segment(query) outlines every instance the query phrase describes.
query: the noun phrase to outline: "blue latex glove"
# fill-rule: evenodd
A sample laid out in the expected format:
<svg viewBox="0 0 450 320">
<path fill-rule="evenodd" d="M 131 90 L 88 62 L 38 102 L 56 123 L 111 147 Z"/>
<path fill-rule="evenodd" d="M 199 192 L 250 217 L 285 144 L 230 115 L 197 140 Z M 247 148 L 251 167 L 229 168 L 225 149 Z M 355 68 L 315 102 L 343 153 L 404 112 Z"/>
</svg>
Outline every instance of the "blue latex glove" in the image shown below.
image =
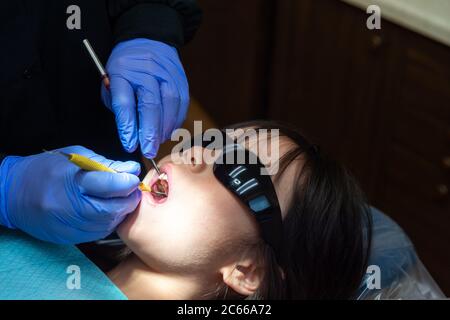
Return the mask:
<svg viewBox="0 0 450 320">
<path fill-rule="evenodd" d="M 12 228 L 18 228 L 39 239 L 56 243 L 71 244 L 86 242 L 101 239 L 113 232 L 117 225 L 131 212 L 136 208 L 141 198 L 141 193 L 137 188 L 140 182 L 136 175 L 140 173 L 140 165 L 135 162 L 122 162 L 109 160 L 83 147 L 75 146 L 58 150 L 68 153 L 78 153 L 110 167 L 122 173 L 94 172 L 88 172 L 80 169 L 62 155 L 46 153 L 25 157 L 8 156 L 4 159 L 0 167 L 0 224 Z"/>
<path fill-rule="evenodd" d="M 169 139 L 173 131 L 181 126 L 185 119 L 189 103 L 189 91 L 187 79 L 176 49 L 164 43 L 147 39 L 134 39 L 119 43 L 113 50 L 107 64 L 106 68 L 110 78 L 110 92 L 102 86 L 102 99 L 104 103 L 115 115 L 116 121 L 121 142 L 127 152 L 134 152 L 140 143 L 142 154 L 148 158 L 155 158 L 160 144 Z"/>
</svg>

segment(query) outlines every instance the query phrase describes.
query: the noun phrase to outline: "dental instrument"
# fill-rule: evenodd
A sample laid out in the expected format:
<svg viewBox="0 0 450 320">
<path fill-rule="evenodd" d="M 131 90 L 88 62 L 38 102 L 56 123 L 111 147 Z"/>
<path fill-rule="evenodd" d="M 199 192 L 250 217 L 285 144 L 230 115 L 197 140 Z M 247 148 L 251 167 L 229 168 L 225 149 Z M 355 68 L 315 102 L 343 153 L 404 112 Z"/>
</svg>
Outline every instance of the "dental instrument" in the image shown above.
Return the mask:
<svg viewBox="0 0 450 320">
<path fill-rule="evenodd" d="M 156 172 L 157 172 L 158 176 L 161 176 L 161 172 L 156 163 L 154 160 L 155 159 L 149 159 L 152 165 Z"/>
<path fill-rule="evenodd" d="M 119 172 L 100 163 L 79 154 L 73 153 L 67 153 L 59 151 L 47 151 L 45 152 L 55 153 L 59 154 L 65 157 L 71 162 L 76 165 L 80 168 L 87 171 L 98 171 L 114 173 L 119 173 Z M 139 187 L 140 191 L 145 191 L 153 193 L 153 191 L 146 185 L 142 182 L 140 182 Z"/>
<path fill-rule="evenodd" d="M 109 91 L 110 86 L 110 82 L 109 77 L 103 65 L 94 50 L 90 43 L 87 39 L 83 39 L 83 43 L 96 66 L 101 76 L 104 85 Z"/>
</svg>

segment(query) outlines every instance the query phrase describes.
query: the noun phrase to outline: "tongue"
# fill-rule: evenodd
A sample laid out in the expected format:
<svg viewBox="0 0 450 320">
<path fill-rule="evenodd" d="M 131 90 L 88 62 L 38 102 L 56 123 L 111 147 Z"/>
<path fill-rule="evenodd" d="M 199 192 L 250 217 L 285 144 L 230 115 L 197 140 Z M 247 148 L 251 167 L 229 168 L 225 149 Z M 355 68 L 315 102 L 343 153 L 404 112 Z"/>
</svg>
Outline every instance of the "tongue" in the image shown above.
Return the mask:
<svg viewBox="0 0 450 320">
<path fill-rule="evenodd" d="M 152 186 L 152 192 L 157 196 L 162 197 L 166 197 L 168 193 L 168 184 L 166 180 L 157 180 Z"/>
</svg>

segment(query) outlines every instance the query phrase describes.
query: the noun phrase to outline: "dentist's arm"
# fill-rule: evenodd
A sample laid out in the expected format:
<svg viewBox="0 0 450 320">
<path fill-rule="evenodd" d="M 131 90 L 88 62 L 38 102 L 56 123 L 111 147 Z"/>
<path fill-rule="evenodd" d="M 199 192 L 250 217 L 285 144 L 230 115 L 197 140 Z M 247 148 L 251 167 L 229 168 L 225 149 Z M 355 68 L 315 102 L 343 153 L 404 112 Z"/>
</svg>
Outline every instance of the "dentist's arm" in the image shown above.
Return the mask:
<svg viewBox="0 0 450 320">
<path fill-rule="evenodd" d="M 8 156 L 0 162 L 0 224 L 7 227 L 20 229 L 39 239 L 56 243 L 71 244 L 86 242 L 100 239 L 110 234 L 125 217 L 136 208 L 142 195 L 138 189 L 140 181 L 137 176 L 141 170 L 139 164 L 134 162 L 122 162 L 109 160 L 83 147 L 75 146 L 59 150 L 69 153 L 78 153 L 110 167 L 122 173 L 94 172 L 87 172 L 80 169 L 61 155 L 46 153 L 25 157 Z"/>
</svg>

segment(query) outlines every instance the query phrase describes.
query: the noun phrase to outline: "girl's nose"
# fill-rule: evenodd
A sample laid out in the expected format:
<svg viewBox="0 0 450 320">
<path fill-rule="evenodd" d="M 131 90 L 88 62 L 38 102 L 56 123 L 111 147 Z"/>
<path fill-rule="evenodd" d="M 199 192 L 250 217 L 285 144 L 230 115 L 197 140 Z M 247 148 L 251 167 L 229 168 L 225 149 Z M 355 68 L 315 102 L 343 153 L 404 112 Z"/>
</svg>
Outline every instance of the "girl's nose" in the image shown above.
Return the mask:
<svg viewBox="0 0 450 320">
<path fill-rule="evenodd" d="M 183 161 L 189 168 L 191 171 L 196 172 L 200 172 L 205 169 L 206 165 L 206 164 L 203 158 L 203 148 L 196 146 L 193 147 L 184 151 L 182 155 Z"/>
</svg>

